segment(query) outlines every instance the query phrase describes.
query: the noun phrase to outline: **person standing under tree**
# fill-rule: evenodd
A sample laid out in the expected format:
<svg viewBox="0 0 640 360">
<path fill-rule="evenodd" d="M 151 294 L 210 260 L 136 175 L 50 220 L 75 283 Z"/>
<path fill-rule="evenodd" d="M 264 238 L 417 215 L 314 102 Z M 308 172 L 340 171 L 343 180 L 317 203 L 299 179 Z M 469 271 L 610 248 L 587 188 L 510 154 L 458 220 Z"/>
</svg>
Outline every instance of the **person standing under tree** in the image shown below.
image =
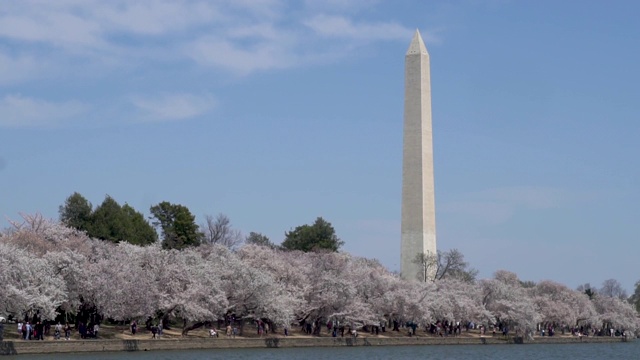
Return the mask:
<svg viewBox="0 0 640 360">
<path fill-rule="evenodd" d="M 55 340 L 59 340 L 61 335 L 62 330 L 62 326 L 59 321 L 55 326 L 54 335 Z"/>
<path fill-rule="evenodd" d="M 36 325 L 36 329 L 37 333 L 36 340 L 44 340 L 44 325 L 41 323 L 43 322 L 38 321 Z"/>
</svg>

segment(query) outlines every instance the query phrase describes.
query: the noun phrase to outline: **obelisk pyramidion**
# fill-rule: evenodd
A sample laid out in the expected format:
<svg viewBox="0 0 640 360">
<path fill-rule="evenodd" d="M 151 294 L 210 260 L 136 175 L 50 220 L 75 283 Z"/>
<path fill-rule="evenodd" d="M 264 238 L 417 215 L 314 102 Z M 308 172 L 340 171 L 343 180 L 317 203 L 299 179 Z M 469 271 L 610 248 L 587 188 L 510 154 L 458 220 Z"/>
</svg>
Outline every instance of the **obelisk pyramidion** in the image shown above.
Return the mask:
<svg viewBox="0 0 640 360">
<path fill-rule="evenodd" d="M 433 158 L 430 73 L 430 58 L 419 31 L 417 29 L 405 57 L 405 84 L 403 160 L 402 201 L 401 226 L 401 276 L 405 279 L 416 280 L 422 272 L 422 265 L 415 262 L 416 256 L 421 253 L 428 254 L 436 254 L 436 237 Z"/>
</svg>

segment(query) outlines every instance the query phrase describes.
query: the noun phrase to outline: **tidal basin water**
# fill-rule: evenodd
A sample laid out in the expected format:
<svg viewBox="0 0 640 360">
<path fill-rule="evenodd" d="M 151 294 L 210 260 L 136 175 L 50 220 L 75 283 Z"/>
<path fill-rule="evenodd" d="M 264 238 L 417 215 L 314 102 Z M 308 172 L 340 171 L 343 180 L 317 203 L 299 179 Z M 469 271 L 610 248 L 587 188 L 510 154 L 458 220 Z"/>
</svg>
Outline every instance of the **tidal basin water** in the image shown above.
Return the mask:
<svg viewBox="0 0 640 360">
<path fill-rule="evenodd" d="M 453 359 L 477 360 L 488 359 L 515 359 L 519 360 L 576 359 L 594 360 L 607 359 L 615 360 L 628 359 L 640 359 L 640 340 L 626 343 L 574 344 L 554 344 L 496 345 L 463 345 L 360 347 L 291 348 L 273 349 L 227 349 L 172 351 L 126 352 L 74 354 L 21 355 L 1 357 L 3 359 L 29 359 L 40 360 L 56 358 L 63 358 L 67 360 L 118 360 L 125 359 L 148 360 L 184 360 L 223 359 L 227 360 L 254 359 L 268 360 L 272 359 L 361 360 L 383 359 L 387 360 L 424 359 L 444 360 Z"/>
</svg>

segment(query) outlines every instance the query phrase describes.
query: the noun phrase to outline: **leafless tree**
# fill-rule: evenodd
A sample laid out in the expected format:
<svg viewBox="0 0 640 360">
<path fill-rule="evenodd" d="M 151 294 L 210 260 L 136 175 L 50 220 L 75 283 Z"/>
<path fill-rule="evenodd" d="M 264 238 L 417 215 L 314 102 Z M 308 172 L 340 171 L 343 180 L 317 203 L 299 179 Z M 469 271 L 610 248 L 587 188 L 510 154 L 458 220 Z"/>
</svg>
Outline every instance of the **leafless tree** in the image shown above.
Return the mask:
<svg viewBox="0 0 640 360">
<path fill-rule="evenodd" d="M 215 217 L 211 215 L 206 215 L 205 217 L 206 223 L 200 227 L 204 232 L 203 242 L 209 244 L 218 244 L 223 245 L 231 249 L 234 249 L 240 246 L 244 240 L 241 231 L 232 228 L 230 220 L 225 214 L 220 213 Z"/>
<path fill-rule="evenodd" d="M 421 270 L 417 277 L 423 282 L 439 280 L 445 278 L 456 278 L 464 281 L 471 282 L 475 281 L 478 272 L 476 269 L 470 268 L 468 263 L 464 260 L 464 256 L 458 249 L 453 249 L 443 252 L 439 251 L 435 254 L 431 253 L 421 253 L 417 254 L 413 262 L 421 265 Z"/>
<path fill-rule="evenodd" d="M 429 252 L 425 253 L 418 253 L 412 262 L 420 265 L 420 270 L 416 275 L 418 279 L 422 282 L 434 281 L 436 277 L 438 270 L 440 253 L 436 254 Z"/>
<path fill-rule="evenodd" d="M 19 213 L 23 220 L 22 222 L 17 221 L 13 220 L 7 218 L 8 222 L 10 223 L 14 230 L 28 229 L 33 231 L 39 234 L 48 222 L 47 219 L 42 216 L 42 214 L 38 213 L 33 214 Z"/>
<path fill-rule="evenodd" d="M 598 293 L 604 296 L 616 298 L 623 300 L 627 300 L 628 296 L 626 291 L 618 281 L 614 279 L 609 279 L 604 281 L 601 288 Z"/>
</svg>

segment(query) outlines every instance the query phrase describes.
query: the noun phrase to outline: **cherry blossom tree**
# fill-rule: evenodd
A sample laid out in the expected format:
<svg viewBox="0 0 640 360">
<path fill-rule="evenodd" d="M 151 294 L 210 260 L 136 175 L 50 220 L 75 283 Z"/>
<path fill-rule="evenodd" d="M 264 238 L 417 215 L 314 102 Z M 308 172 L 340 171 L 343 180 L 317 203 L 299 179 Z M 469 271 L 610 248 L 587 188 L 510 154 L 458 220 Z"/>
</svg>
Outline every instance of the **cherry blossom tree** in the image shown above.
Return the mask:
<svg viewBox="0 0 640 360">
<path fill-rule="evenodd" d="M 439 310 L 437 304 L 437 298 L 435 294 L 436 286 L 433 282 L 421 283 L 412 283 L 398 279 L 398 281 L 391 284 L 390 291 L 386 295 L 387 310 L 390 320 L 401 321 L 410 321 L 425 326 L 433 322 L 437 319 L 433 312 Z"/>
<path fill-rule="evenodd" d="M 82 305 L 82 300 L 88 285 L 92 282 L 93 278 L 87 270 L 87 257 L 75 250 L 62 247 L 59 251 L 50 251 L 45 254 L 44 258 L 55 275 L 65 282 L 66 298 L 60 305 L 60 309 L 67 313 L 75 313 L 78 308 Z"/>
<path fill-rule="evenodd" d="M 287 295 L 292 293 L 287 290 L 286 286 L 276 281 L 273 275 L 266 271 L 243 263 L 240 258 L 224 246 L 212 246 L 209 256 L 224 265 L 217 270 L 217 275 L 221 279 L 228 303 L 226 313 L 234 314 L 238 317 L 246 320 L 255 319 L 267 319 L 274 324 L 285 326 L 291 323 L 297 303 L 296 298 Z"/>
<path fill-rule="evenodd" d="M 616 297 L 596 296 L 593 302 L 603 328 L 606 329 L 610 328 L 628 331 L 627 335 L 632 337 L 636 334 L 640 332 L 640 320 L 637 313 L 631 304 Z"/>
<path fill-rule="evenodd" d="M 499 270 L 495 274 L 493 279 L 486 279 L 480 281 L 483 297 L 483 303 L 487 310 L 491 312 L 498 322 L 509 325 L 517 331 L 523 334 L 531 334 L 542 318 L 533 301 L 521 284 L 516 274 L 503 270 Z"/>
<path fill-rule="evenodd" d="M 3 312 L 20 319 L 25 314 L 38 312 L 43 318 L 52 319 L 57 315 L 56 309 L 67 300 L 64 281 L 56 275 L 45 259 L 34 257 L 26 251 L 6 243 L 0 243 L 0 284 L 2 284 L 2 291 L 0 291 L 0 302 Z"/>
<path fill-rule="evenodd" d="M 307 279 L 303 270 L 306 258 L 306 254 L 298 251 L 284 251 L 265 246 L 248 244 L 238 250 L 237 255 L 245 266 L 255 269 L 259 269 L 270 274 L 277 282 L 285 286 L 288 296 L 297 298 L 301 298 Z"/>
<path fill-rule="evenodd" d="M 294 314 L 302 307 L 303 301 L 303 295 L 307 292 L 308 280 L 304 271 L 302 271 L 305 265 L 306 254 L 301 252 L 295 251 L 288 252 L 270 247 L 258 245 L 249 244 L 242 247 L 237 253 L 239 259 L 245 267 L 267 273 L 278 286 L 278 297 L 275 301 L 286 301 L 292 313 L 287 313 L 284 319 L 279 316 L 278 322 L 282 325 L 288 325 L 295 315 Z"/>
<path fill-rule="evenodd" d="M 368 321 L 375 315 L 368 311 L 358 296 L 354 287 L 353 275 L 349 266 L 349 255 L 341 253 L 325 253 L 310 253 L 306 254 L 308 265 L 301 270 L 305 272 L 308 283 L 304 297 L 304 304 L 299 315 L 299 320 L 312 323 L 329 319 L 335 318 L 343 322 L 351 323 L 355 326 L 362 326 L 364 321 Z"/>
<path fill-rule="evenodd" d="M 440 309 L 446 309 L 446 315 L 438 319 L 447 319 L 455 321 L 473 321 L 476 323 L 495 323 L 495 316 L 489 311 L 488 311 L 482 301 L 483 297 L 482 288 L 474 282 L 470 282 L 466 279 L 456 278 L 451 278 L 436 282 L 438 302 L 442 304 Z"/>
<path fill-rule="evenodd" d="M 584 293 L 572 290 L 564 285 L 551 281 L 546 280 L 536 284 L 530 291 L 534 300 L 537 309 L 541 316 L 541 321 L 547 323 L 554 323 L 560 325 L 564 324 L 569 325 L 591 324 L 596 322 L 597 318 L 597 314 L 593 305 L 588 296 Z"/>
<path fill-rule="evenodd" d="M 29 252 L 38 256 L 43 256 L 46 252 L 57 250 L 62 247 L 88 250 L 84 245 L 88 238 L 83 232 L 67 227 L 60 223 L 49 219 L 44 218 L 41 214 L 21 214 L 22 221 L 9 220 L 12 227 L 6 231 L 5 235 L 2 239 L 3 242 L 12 244 Z"/>
<path fill-rule="evenodd" d="M 90 279 L 85 288 L 84 299 L 96 307 L 98 311 L 106 317 L 116 320 L 123 320 L 151 316 L 157 309 L 158 288 L 151 273 L 142 267 L 143 256 L 156 250 L 155 255 L 162 253 L 157 245 L 145 248 L 125 243 L 113 244 L 105 242 L 95 244 L 93 257 L 85 269 L 91 274 Z"/>
<path fill-rule="evenodd" d="M 199 322 L 215 320 L 223 317 L 228 306 L 228 300 L 224 291 L 224 284 L 221 277 L 217 276 L 222 267 L 218 261 L 212 261 L 212 258 L 206 258 L 196 249 L 191 248 L 181 251 L 171 250 L 174 266 L 183 271 L 181 275 L 171 274 L 169 288 L 171 292 L 167 299 L 173 299 L 173 308 L 175 313 L 184 320 L 183 332 L 186 336 L 187 321 Z"/>
<path fill-rule="evenodd" d="M 330 320 L 356 327 L 394 320 L 426 326 L 439 320 L 500 323 L 522 334 L 530 334 L 539 322 L 573 325 L 589 324 L 635 332 L 640 331 L 637 310 L 621 298 L 617 284 L 611 281 L 599 291 L 589 295 L 554 282 L 522 283 L 516 274 L 502 270 L 496 272 L 493 278 L 477 281 L 465 276 L 443 276 L 436 281 L 419 282 L 405 281 L 389 271 L 377 261 L 332 251 L 309 252 L 280 250 L 274 247 L 247 244 L 235 251 L 219 244 L 164 250 L 160 244 L 143 247 L 124 242 L 115 244 L 89 238 L 85 233 L 37 215 L 23 215 L 21 221 L 12 221 L 12 227 L 0 235 L 0 311 L 16 317 L 36 312 L 52 320 L 60 311 L 79 315 L 87 307 L 112 320 L 141 319 L 161 317 L 165 323 L 170 319 L 181 319 L 183 334 L 231 314 L 244 321 L 262 320 L 276 326 L 290 326 L 294 321 L 320 324 Z M 451 258 L 453 273 L 469 269 L 460 254 Z"/>
</svg>

